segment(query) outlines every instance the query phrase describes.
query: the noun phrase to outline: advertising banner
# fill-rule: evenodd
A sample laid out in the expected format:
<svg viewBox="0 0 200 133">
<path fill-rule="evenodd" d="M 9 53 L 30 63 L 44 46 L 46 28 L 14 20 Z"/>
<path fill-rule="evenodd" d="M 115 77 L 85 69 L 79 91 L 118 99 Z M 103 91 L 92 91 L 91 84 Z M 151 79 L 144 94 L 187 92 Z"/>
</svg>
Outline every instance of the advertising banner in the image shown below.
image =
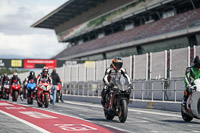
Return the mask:
<svg viewBox="0 0 200 133">
<path fill-rule="evenodd" d="M 48 59 L 25 59 L 24 62 L 24 68 L 29 69 L 40 68 L 44 68 L 42 67 L 46 66 L 50 69 L 56 68 L 57 64 L 57 61 L 56 60 Z"/>
</svg>

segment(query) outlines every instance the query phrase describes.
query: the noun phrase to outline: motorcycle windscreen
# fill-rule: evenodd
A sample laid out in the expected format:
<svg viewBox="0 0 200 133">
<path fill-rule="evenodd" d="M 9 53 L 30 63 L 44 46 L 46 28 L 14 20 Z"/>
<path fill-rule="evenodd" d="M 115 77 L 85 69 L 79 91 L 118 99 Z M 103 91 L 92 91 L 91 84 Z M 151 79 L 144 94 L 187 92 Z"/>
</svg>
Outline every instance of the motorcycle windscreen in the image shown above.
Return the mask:
<svg viewBox="0 0 200 133">
<path fill-rule="evenodd" d="M 191 108 L 192 112 L 196 117 L 200 118 L 200 92 L 196 92 L 192 94 L 191 103 Z"/>
</svg>

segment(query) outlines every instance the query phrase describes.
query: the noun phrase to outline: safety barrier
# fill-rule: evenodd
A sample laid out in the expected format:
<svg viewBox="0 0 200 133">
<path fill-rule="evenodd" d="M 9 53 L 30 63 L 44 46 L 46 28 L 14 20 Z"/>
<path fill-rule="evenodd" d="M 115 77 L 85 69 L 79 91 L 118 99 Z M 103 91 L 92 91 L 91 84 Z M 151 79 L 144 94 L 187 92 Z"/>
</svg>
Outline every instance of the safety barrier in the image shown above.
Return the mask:
<svg viewBox="0 0 200 133">
<path fill-rule="evenodd" d="M 172 101 L 174 102 L 181 101 L 183 96 L 184 88 L 184 80 L 182 79 L 178 79 L 174 80 L 152 80 L 144 81 L 146 80 L 140 81 L 133 81 L 133 83 L 134 89 L 132 90 L 131 97 L 132 100 L 148 100 L 155 101 L 153 100 L 166 101 Z M 101 96 L 101 92 L 103 87 L 103 83 L 101 82 L 72 82 L 68 84 L 65 84 L 64 91 L 65 94 L 69 95 L 82 96 L 99 97 Z"/>
</svg>

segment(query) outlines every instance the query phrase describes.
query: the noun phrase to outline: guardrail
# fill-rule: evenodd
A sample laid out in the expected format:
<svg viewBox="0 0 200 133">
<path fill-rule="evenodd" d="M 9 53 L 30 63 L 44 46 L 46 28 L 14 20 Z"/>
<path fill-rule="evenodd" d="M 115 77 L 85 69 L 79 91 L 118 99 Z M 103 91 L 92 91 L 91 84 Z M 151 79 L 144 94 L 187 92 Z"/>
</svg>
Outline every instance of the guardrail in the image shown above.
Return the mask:
<svg viewBox="0 0 200 133">
<path fill-rule="evenodd" d="M 158 80 L 138 81 L 132 81 L 134 89 L 132 90 L 131 97 L 132 100 L 141 100 L 141 101 L 145 100 L 149 100 L 154 101 L 154 100 L 159 101 L 167 101 L 178 102 L 182 100 L 184 89 L 185 91 L 184 84 L 184 80 L 182 79 L 174 79 L 170 80 Z M 65 84 L 63 91 L 68 95 L 72 95 L 81 96 L 86 97 L 84 96 L 96 97 L 100 97 L 103 86 L 103 82 L 99 82 L 101 81 L 97 82 L 71 82 L 67 84 Z"/>
</svg>

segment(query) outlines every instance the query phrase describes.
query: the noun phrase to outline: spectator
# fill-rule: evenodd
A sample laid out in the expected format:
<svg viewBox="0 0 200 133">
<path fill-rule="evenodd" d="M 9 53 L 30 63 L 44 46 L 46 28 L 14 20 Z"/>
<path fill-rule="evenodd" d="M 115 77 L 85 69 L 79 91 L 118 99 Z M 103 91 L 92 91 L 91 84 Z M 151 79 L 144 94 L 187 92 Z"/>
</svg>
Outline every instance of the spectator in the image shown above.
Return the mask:
<svg viewBox="0 0 200 133">
<path fill-rule="evenodd" d="M 57 88 L 59 83 L 61 83 L 60 77 L 59 76 L 56 72 L 56 68 L 55 70 L 54 68 L 51 74 L 52 79 L 53 81 L 53 85 L 51 99 L 53 106 L 55 104 L 56 98 Z"/>
</svg>

